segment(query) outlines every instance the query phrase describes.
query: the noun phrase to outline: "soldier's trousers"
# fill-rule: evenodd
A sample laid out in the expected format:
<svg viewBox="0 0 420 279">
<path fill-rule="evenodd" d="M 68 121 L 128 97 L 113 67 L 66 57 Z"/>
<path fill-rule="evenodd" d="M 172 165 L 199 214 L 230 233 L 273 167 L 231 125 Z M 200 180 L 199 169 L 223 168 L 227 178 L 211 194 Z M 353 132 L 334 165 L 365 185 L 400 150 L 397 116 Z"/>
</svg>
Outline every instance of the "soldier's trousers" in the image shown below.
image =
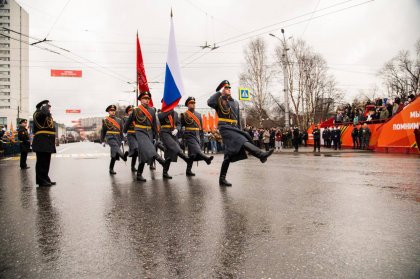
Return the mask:
<svg viewBox="0 0 420 279">
<path fill-rule="evenodd" d="M 35 170 L 36 170 L 36 184 L 40 184 L 40 185 L 49 183 L 51 181 L 48 174 L 49 174 L 50 165 L 51 157 L 51 153 L 43 152 L 36 152 L 36 158 L 37 158 Z"/>
<path fill-rule="evenodd" d="M 320 148 L 320 139 L 314 139 L 314 150 L 315 152 L 317 148 L 319 152 Z"/>
<path fill-rule="evenodd" d="M 26 168 L 27 166 L 27 158 L 28 152 L 21 152 L 20 159 L 20 168 Z"/>
</svg>

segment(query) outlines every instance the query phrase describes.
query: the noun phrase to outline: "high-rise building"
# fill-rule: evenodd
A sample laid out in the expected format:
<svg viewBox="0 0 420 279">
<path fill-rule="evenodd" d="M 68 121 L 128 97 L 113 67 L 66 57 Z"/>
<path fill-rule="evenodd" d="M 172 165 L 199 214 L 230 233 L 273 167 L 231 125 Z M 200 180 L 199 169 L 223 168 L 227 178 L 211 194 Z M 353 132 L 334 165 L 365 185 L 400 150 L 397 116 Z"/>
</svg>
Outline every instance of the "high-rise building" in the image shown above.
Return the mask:
<svg viewBox="0 0 420 279">
<path fill-rule="evenodd" d="M 27 12 L 14 0 L 0 0 L 0 126 L 9 126 L 12 122 L 13 127 L 16 128 L 16 123 L 18 118 L 29 118 L 29 70 L 28 66 L 29 62 L 29 39 L 27 36 L 29 33 L 29 17 Z"/>
</svg>

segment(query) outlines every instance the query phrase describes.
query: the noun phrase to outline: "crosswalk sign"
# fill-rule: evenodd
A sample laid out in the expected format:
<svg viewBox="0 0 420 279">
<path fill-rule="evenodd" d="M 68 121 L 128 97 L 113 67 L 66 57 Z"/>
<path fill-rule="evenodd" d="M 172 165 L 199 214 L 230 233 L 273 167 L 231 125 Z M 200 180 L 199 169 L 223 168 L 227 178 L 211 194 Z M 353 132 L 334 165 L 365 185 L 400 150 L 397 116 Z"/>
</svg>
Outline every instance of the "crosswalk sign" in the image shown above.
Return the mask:
<svg viewBox="0 0 420 279">
<path fill-rule="evenodd" d="M 249 101 L 250 99 L 250 92 L 249 88 L 239 88 L 239 100 L 245 101 Z"/>
</svg>

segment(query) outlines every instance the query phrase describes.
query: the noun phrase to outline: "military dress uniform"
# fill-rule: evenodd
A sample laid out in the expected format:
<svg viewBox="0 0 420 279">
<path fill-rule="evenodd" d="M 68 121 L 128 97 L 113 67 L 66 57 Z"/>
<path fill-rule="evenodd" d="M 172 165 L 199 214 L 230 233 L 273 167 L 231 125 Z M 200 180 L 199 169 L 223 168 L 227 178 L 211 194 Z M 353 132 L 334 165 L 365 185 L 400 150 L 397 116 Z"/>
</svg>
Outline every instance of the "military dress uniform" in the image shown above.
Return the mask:
<svg viewBox="0 0 420 279">
<path fill-rule="evenodd" d="M 314 142 L 314 148 L 313 152 L 315 152 L 317 148 L 318 150 L 319 153 L 320 151 L 320 139 L 321 135 L 320 134 L 320 129 L 319 131 L 318 127 L 315 127 L 313 131 L 312 131 Z"/>
<path fill-rule="evenodd" d="M 186 145 L 188 149 L 188 155 L 191 160 L 187 163 L 186 176 L 193 176 L 195 175 L 192 170 L 193 161 L 198 161 L 203 160 L 209 165 L 213 159 L 213 156 L 208 156 L 203 153 L 201 148 L 201 144 L 203 140 L 204 135 L 202 127 L 202 119 L 201 114 L 193 110 L 188 110 L 181 114 L 181 127 L 184 129 L 183 133 L 183 137 Z M 189 102 L 194 101 L 195 103 L 195 97 L 188 97 L 185 103 L 187 107 Z"/>
<path fill-rule="evenodd" d="M 163 177 L 169 179 L 173 178 L 168 174 L 171 162 L 177 162 L 177 158 L 179 157 L 185 161 L 187 165 L 191 162 L 189 157 L 184 154 L 179 144 L 177 136 L 178 133 L 181 129 L 181 124 L 178 115 L 178 113 L 171 109 L 170 111 L 158 113 L 158 117 L 160 124 L 160 136 L 161 144 L 159 141 L 158 147 L 164 151 L 164 157 L 168 162 L 163 171 Z"/>
<path fill-rule="evenodd" d="M 259 159 L 262 163 L 266 162 L 267 158 L 273 153 L 274 149 L 270 149 L 268 152 L 264 152 L 253 144 L 252 138 L 250 136 L 247 132 L 241 130 L 240 125 L 240 116 L 239 103 L 230 96 L 223 96 L 219 90 L 223 90 L 224 86 L 230 88 L 230 84 L 227 80 L 223 80 L 216 89 L 217 92 L 208 99 L 208 106 L 216 110 L 216 112 L 219 118 L 218 124 L 218 128 L 222 137 L 224 145 L 224 160 L 221 167 L 219 182 L 220 186 L 229 186 L 233 185 L 226 180 L 226 176 L 230 163 L 245 159 L 247 159 L 246 150 Z"/>
<path fill-rule="evenodd" d="M 115 162 L 121 158 L 125 161 L 127 160 L 128 152 L 123 153 L 121 149 L 123 138 L 122 130 L 123 124 L 122 120 L 115 116 L 110 115 L 104 118 L 102 122 L 101 138 L 101 142 L 107 142 L 110 147 L 111 161 L 110 160 L 109 173 L 112 175 L 117 174 L 114 170 Z M 116 105 L 111 105 L 106 108 L 106 112 L 109 112 L 109 110 L 116 110 Z"/>
<path fill-rule="evenodd" d="M 35 169 L 36 173 L 36 183 L 40 186 L 49 186 L 57 184 L 51 181 L 49 174 L 50 165 L 51 159 L 51 154 L 56 153 L 55 140 L 56 136 L 55 130 L 54 121 L 50 112 L 49 107 L 50 109 L 49 101 L 45 100 L 37 104 L 36 108 L 37 108 L 33 116 L 34 125 L 33 130 L 34 136 L 32 144 L 32 148 L 36 155 L 36 165 Z"/>
<path fill-rule="evenodd" d="M 27 162 L 27 157 L 28 153 L 30 150 L 30 139 L 29 134 L 27 128 L 22 125 L 18 128 L 18 139 L 20 143 L 20 168 L 23 169 L 28 169 Z M 20 120 L 20 124 L 21 124 L 28 121 L 25 119 Z"/>
<path fill-rule="evenodd" d="M 134 124 L 134 122 L 129 123 L 128 121 L 129 115 L 129 111 L 134 109 L 131 105 L 126 108 L 126 112 L 128 115 L 124 117 L 124 126 L 128 124 L 127 136 L 127 140 L 129 149 L 128 153 L 129 152 L 128 156 L 132 158 L 131 165 L 131 169 L 133 172 L 138 170 L 135 167 L 137 158 L 138 156 L 138 148 L 136 134 Z"/>
<path fill-rule="evenodd" d="M 157 129 L 157 123 L 155 109 L 151 107 L 140 104 L 137 108 L 135 108 L 129 117 L 124 128 L 124 133 L 127 133 L 129 129 L 129 123 L 134 122 L 134 131 L 135 129 L 139 156 L 139 165 L 137 171 L 137 180 L 142 181 L 146 181 L 142 175 L 144 169 L 144 165 L 146 164 L 150 165 L 154 160 L 158 161 L 163 167 L 164 169 L 168 162 L 166 161 L 158 154 L 154 145 L 153 141 L 157 139 L 158 134 Z M 145 96 L 151 96 L 150 92 L 142 92 L 137 99 L 140 99 Z"/>
</svg>

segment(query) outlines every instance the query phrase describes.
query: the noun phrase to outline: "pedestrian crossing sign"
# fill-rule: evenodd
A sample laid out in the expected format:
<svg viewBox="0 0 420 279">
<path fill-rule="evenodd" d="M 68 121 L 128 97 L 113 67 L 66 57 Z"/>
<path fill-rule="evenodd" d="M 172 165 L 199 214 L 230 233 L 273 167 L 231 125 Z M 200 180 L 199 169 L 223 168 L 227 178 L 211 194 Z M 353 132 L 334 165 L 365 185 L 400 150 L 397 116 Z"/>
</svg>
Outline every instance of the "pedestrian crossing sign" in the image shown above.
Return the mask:
<svg viewBox="0 0 420 279">
<path fill-rule="evenodd" d="M 239 88 L 239 100 L 245 101 L 249 101 L 250 99 L 250 92 L 249 88 Z"/>
</svg>

